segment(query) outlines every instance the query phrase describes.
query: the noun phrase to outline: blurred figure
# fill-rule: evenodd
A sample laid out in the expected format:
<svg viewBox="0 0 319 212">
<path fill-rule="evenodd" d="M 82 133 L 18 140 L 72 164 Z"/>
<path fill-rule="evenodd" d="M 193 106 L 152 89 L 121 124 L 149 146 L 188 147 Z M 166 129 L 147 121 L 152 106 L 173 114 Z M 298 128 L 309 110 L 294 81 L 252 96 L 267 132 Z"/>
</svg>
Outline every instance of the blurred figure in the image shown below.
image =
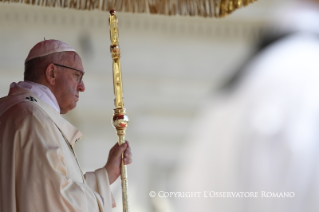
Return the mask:
<svg viewBox="0 0 319 212">
<path fill-rule="evenodd" d="M 183 157 L 184 167 L 179 178 L 180 186 L 176 190 L 183 191 L 201 192 L 201 198 L 179 198 L 177 211 L 224 212 L 298 212 L 305 211 L 310 212 L 319 211 L 319 77 L 319 1 L 308 1 L 302 0 L 280 12 L 275 17 L 275 31 L 269 33 L 257 52 L 234 77 L 219 90 L 218 94 L 202 108 L 191 137 L 187 160 Z"/>
</svg>

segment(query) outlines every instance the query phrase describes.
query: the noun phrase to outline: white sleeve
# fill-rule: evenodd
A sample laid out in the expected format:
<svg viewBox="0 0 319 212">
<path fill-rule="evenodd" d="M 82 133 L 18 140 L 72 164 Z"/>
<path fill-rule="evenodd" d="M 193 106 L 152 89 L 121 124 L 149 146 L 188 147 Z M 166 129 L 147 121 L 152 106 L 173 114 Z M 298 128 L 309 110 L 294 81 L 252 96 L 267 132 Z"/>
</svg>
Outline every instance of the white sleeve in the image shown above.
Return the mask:
<svg viewBox="0 0 319 212">
<path fill-rule="evenodd" d="M 86 181 L 90 188 L 91 188 L 102 196 L 104 203 L 104 210 L 107 211 L 111 209 L 112 208 L 116 207 L 116 204 L 114 199 L 111 193 L 110 185 L 108 177 L 108 173 L 104 167 L 99 169 L 98 169 L 93 172 L 86 172 L 85 177 Z"/>
</svg>

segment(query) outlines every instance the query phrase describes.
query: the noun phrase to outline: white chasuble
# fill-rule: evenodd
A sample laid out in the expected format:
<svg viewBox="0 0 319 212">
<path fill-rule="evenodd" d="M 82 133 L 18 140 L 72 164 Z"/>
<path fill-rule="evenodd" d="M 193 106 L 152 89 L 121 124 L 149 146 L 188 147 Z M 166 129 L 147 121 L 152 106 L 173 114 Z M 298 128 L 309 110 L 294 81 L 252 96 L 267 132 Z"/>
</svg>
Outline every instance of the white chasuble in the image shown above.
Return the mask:
<svg viewBox="0 0 319 212">
<path fill-rule="evenodd" d="M 109 212 L 115 204 L 112 199 L 108 177 L 105 167 L 93 172 L 83 174 L 77 161 L 73 148 L 76 140 L 80 139 L 82 135 L 80 131 L 63 118 L 57 111 L 37 97 L 37 96 L 25 89 L 16 87 L 11 89 L 8 96 L 0 99 L 0 193 L 0 212 L 14 212 L 18 211 L 31 212 Z"/>
</svg>

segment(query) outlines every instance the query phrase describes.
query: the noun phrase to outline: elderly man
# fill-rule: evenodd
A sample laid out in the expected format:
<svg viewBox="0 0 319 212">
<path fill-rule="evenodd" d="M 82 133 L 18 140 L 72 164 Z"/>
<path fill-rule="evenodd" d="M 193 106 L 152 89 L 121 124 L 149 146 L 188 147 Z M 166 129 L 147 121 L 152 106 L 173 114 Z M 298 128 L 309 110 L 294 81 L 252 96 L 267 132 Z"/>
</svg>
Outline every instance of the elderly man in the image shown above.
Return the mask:
<svg viewBox="0 0 319 212">
<path fill-rule="evenodd" d="M 33 47 L 25 61 L 24 82 L 11 83 L 9 95 L 0 99 L 0 172 L 0 212 L 7 212 L 22 211 L 27 212 L 62 211 L 87 212 L 110 211 L 115 205 L 110 190 L 110 186 L 120 174 L 121 153 L 125 152 L 124 163 L 131 164 L 131 151 L 128 142 L 120 146 L 116 143 L 110 151 L 108 160 L 105 166 L 95 171 L 83 174 L 77 160 L 73 146 L 82 136 L 81 132 L 60 116 L 76 107 L 79 97 L 79 92 L 84 92 L 85 88 L 83 80 L 84 71 L 80 57 L 73 48 L 63 42 L 56 40 L 44 40 Z"/>
</svg>

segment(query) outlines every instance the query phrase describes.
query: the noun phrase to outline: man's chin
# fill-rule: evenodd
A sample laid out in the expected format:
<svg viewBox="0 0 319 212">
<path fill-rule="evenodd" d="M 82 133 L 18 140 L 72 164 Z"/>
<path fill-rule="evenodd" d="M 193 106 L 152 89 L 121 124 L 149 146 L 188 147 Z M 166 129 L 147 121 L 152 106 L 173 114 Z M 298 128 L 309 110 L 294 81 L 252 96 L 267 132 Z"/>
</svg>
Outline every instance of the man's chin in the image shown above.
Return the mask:
<svg viewBox="0 0 319 212">
<path fill-rule="evenodd" d="M 73 106 L 69 106 L 68 108 L 62 108 L 64 109 L 60 108 L 60 114 L 65 114 L 72 110 L 76 107 L 77 103 L 75 102 L 71 105 Z"/>
<path fill-rule="evenodd" d="M 69 111 L 73 110 L 75 107 L 76 109 L 77 103 L 78 102 L 74 102 L 73 104 L 69 109 Z"/>
</svg>

